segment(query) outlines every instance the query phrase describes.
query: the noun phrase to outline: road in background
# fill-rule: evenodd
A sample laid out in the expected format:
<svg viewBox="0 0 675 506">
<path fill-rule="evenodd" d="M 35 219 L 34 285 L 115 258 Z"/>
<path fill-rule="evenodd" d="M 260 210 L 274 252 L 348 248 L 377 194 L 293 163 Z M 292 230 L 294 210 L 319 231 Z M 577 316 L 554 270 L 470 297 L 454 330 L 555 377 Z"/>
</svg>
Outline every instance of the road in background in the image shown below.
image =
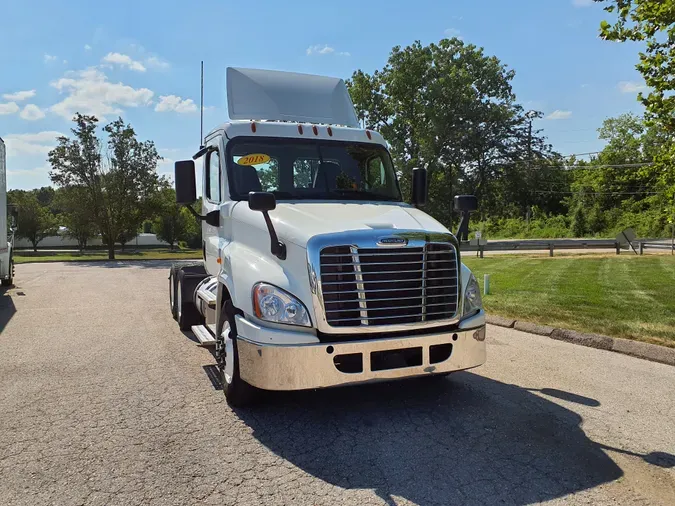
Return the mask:
<svg viewBox="0 0 675 506">
<path fill-rule="evenodd" d="M 272 394 L 257 408 L 232 411 L 212 377 L 213 356 L 179 331 L 169 313 L 167 262 L 112 262 L 31 264 L 17 266 L 18 285 L 0 298 L 0 504 L 299 504 L 529 504 L 546 500 L 554 504 L 675 504 L 675 368 L 496 327 L 489 327 L 488 364 L 471 372 L 461 372 L 444 379 L 429 379 L 311 392 Z"/>
</svg>

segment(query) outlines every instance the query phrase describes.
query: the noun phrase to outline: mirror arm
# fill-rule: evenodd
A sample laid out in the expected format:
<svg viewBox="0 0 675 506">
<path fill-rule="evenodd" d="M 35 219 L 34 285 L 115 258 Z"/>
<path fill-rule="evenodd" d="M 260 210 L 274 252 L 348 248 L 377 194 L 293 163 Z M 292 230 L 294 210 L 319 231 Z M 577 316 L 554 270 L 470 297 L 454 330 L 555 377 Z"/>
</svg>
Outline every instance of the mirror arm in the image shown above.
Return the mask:
<svg viewBox="0 0 675 506">
<path fill-rule="evenodd" d="M 206 215 L 201 215 L 190 205 L 185 205 L 192 215 L 199 221 L 206 221 L 210 225 L 218 227 L 219 225 L 220 210 L 215 210 L 210 212 Z"/>
<path fill-rule="evenodd" d="M 468 240 L 469 226 L 470 212 L 463 210 L 461 219 L 458 230 L 456 236 L 458 241 L 464 241 Z"/>
<path fill-rule="evenodd" d="M 200 221 L 204 221 L 206 218 L 206 216 L 203 216 L 198 213 L 191 205 L 185 204 L 185 206 L 189 211 L 195 218 Z"/>
<path fill-rule="evenodd" d="M 202 147 L 199 151 L 192 156 L 192 159 L 195 160 L 203 156 L 210 151 L 217 149 L 213 146 L 205 146 L 207 147 Z"/>
<path fill-rule="evenodd" d="M 285 260 L 287 251 L 286 246 L 283 242 L 279 241 L 278 237 L 271 221 L 268 211 L 262 211 L 263 216 L 270 236 L 271 242 L 271 251 L 275 256 L 281 260 Z"/>
</svg>

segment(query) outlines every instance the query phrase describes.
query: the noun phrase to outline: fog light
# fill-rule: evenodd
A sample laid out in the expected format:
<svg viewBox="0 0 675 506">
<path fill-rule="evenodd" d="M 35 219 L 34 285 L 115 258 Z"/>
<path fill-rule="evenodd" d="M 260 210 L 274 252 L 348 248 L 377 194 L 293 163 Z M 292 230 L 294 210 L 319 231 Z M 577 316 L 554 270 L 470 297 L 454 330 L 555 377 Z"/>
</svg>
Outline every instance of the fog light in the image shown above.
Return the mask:
<svg viewBox="0 0 675 506">
<path fill-rule="evenodd" d="M 476 340 L 481 342 L 485 340 L 486 335 L 485 331 L 486 327 L 482 327 L 478 329 L 473 333 L 473 338 Z"/>
</svg>

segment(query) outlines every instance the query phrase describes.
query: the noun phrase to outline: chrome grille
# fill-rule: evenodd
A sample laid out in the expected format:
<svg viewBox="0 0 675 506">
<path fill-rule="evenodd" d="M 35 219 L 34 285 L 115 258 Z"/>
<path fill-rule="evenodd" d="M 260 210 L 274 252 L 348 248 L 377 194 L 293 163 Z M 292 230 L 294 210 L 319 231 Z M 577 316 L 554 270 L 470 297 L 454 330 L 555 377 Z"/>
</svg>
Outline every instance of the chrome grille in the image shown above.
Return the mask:
<svg viewBox="0 0 675 506">
<path fill-rule="evenodd" d="M 332 327 L 375 326 L 449 319 L 456 315 L 458 299 L 458 270 L 456 254 L 453 245 L 446 243 L 430 243 L 419 247 L 373 248 L 359 248 L 352 246 L 334 246 L 323 248 L 320 253 L 321 286 L 327 323 Z"/>
</svg>

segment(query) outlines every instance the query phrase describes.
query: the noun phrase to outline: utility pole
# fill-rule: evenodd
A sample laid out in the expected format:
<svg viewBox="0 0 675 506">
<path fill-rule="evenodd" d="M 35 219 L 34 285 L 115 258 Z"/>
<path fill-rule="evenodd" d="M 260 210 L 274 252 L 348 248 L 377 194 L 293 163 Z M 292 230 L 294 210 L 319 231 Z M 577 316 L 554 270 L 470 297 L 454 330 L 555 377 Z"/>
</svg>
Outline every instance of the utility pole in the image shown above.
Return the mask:
<svg viewBox="0 0 675 506">
<path fill-rule="evenodd" d="M 527 112 L 526 111 L 525 116 L 528 120 L 528 136 L 527 143 L 528 141 L 527 152 L 527 164 L 528 170 L 531 166 L 532 154 L 532 121 L 536 116 L 536 112 L 531 110 Z"/>
</svg>

